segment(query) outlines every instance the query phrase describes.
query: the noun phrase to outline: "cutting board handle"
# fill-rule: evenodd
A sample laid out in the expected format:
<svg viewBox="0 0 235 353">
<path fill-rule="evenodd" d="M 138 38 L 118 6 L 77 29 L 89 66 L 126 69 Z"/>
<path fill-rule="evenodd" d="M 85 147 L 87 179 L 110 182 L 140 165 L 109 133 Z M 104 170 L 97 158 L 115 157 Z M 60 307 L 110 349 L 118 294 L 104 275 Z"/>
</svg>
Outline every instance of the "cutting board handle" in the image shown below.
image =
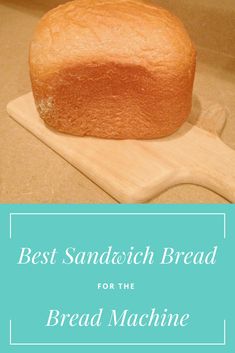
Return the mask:
<svg viewBox="0 0 235 353">
<path fill-rule="evenodd" d="M 235 204 L 235 151 L 223 143 L 219 137 L 214 138 L 205 146 L 204 145 L 197 157 L 197 161 L 191 170 L 189 177 L 189 181 L 195 184 L 199 184 L 219 194 L 231 202 Z"/>
</svg>

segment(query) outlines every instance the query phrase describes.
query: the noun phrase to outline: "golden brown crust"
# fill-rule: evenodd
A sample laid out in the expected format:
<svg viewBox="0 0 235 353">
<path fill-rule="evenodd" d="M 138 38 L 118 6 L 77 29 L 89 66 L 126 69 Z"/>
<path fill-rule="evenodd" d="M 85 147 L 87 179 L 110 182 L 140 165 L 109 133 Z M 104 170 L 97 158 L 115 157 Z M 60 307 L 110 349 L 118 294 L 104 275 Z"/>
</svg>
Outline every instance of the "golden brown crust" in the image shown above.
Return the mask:
<svg viewBox="0 0 235 353">
<path fill-rule="evenodd" d="M 181 22 L 174 16 L 164 9 L 149 5 L 137 0 L 98 0 L 88 1 L 79 0 L 67 3 L 49 12 L 43 17 L 36 30 L 30 49 L 30 71 L 33 91 L 37 108 L 41 116 L 48 125 L 60 131 L 81 136 L 93 136 L 105 138 L 126 139 L 126 138 L 147 139 L 165 136 L 174 132 L 186 120 L 191 108 L 192 94 L 196 57 L 195 50 Z"/>
</svg>

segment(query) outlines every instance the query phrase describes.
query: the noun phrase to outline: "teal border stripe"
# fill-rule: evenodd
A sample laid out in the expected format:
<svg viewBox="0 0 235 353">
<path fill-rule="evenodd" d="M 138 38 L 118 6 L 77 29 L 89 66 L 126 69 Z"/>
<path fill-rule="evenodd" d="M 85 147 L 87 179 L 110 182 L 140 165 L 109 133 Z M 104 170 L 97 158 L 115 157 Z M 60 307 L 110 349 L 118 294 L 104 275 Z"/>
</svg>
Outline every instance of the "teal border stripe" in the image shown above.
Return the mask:
<svg viewBox="0 0 235 353">
<path fill-rule="evenodd" d="M 223 216 L 224 222 L 224 239 L 226 239 L 226 213 L 173 213 L 141 213 L 89 213 L 83 212 L 85 213 L 11 213 L 9 214 L 10 220 L 9 219 L 10 227 L 10 240 L 12 237 L 12 216 L 111 216 L 115 215 L 118 216 Z"/>
</svg>

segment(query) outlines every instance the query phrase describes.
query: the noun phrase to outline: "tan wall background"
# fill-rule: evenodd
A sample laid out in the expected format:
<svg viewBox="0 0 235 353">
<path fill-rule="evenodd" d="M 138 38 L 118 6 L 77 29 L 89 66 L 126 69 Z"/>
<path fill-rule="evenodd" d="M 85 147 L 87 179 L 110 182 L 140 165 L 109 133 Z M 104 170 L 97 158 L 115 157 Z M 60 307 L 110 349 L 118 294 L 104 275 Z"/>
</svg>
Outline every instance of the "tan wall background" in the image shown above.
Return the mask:
<svg viewBox="0 0 235 353">
<path fill-rule="evenodd" d="M 222 52 L 235 57 L 235 0 L 162 0 L 152 1 L 153 2 L 159 4 L 168 8 L 181 18 L 196 44 L 203 47 Z"/>
</svg>

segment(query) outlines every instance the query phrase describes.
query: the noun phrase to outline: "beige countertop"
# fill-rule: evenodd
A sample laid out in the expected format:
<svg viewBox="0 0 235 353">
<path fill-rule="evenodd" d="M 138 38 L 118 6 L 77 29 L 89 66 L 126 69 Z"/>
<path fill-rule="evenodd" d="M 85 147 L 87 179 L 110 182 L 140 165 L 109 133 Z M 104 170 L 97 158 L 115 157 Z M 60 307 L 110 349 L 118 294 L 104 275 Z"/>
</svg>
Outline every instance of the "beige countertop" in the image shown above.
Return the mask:
<svg viewBox="0 0 235 353">
<path fill-rule="evenodd" d="M 2 0 L 0 6 L 0 44 L 1 48 L 0 59 L 0 185 L 0 203 L 116 203 L 116 201 L 54 152 L 9 117 L 6 111 L 6 106 L 9 101 L 31 90 L 29 80 L 27 59 L 29 42 L 34 28 L 39 18 L 53 5 L 53 1 L 48 6 L 48 2 L 21 0 L 23 1 Z M 208 49 L 199 48 L 197 71 L 195 84 L 193 110 L 190 119 L 194 120 L 211 105 L 218 103 L 227 113 L 227 123 L 222 136 L 225 143 L 235 150 L 235 60 L 232 55 L 219 53 L 212 48 Z M 150 202 L 153 203 L 226 203 L 227 201 L 214 193 L 199 186 L 187 185 L 182 185 L 169 189 Z"/>
</svg>

